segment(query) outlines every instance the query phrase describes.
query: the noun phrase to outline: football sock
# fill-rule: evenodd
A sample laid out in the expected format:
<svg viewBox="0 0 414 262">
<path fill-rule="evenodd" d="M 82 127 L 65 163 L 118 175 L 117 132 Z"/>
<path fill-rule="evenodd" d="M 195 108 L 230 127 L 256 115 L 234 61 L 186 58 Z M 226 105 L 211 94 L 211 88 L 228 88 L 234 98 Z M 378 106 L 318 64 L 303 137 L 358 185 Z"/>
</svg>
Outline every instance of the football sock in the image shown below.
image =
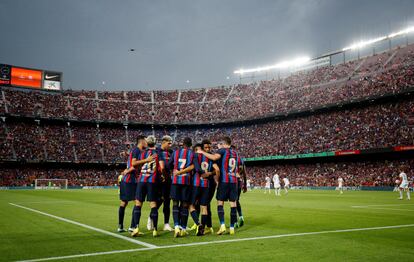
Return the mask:
<svg viewBox="0 0 414 262">
<path fill-rule="evenodd" d="M 203 225 L 207 225 L 208 223 L 208 215 L 202 215 L 201 218 L 201 224 Z M 211 227 L 210 225 L 209 227 Z"/>
<path fill-rule="evenodd" d="M 158 216 L 158 208 L 154 207 L 155 208 L 151 208 L 151 211 L 150 216 L 153 222 L 154 229 L 157 230 Z"/>
<path fill-rule="evenodd" d="M 118 216 L 119 214 L 119 220 L 118 224 L 120 225 L 120 228 L 123 228 L 124 217 L 125 213 L 125 207 L 120 206 L 119 209 Z"/>
<path fill-rule="evenodd" d="M 219 219 L 221 225 L 225 224 L 224 215 L 224 210 L 223 206 L 218 205 L 220 206 L 217 207 L 217 211 Z"/>
<path fill-rule="evenodd" d="M 230 220 L 230 227 L 233 228 L 235 223 L 237 222 L 237 208 L 235 207 L 231 207 Z"/>
<path fill-rule="evenodd" d="M 187 225 L 189 212 L 188 213 L 188 208 L 182 207 L 181 210 L 181 225 L 183 229 L 186 229 Z"/>
<path fill-rule="evenodd" d="M 198 214 L 196 210 L 194 210 L 191 212 L 191 216 L 194 221 L 195 224 L 198 225 L 199 225 L 199 219 Z"/>
<path fill-rule="evenodd" d="M 164 224 L 168 224 L 169 223 L 170 213 L 171 212 L 170 207 L 170 201 L 169 199 L 165 201 L 164 200 L 163 206 L 164 222 Z"/>
<path fill-rule="evenodd" d="M 237 206 L 237 212 L 239 216 L 243 216 L 242 213 L 242 211 L 241 206 L 239 201 L 236 202 Z"/>
<path fill-rule="evenodd" d="M 141 207 L 139 206 L 135 206 L 134 209 L 133 213 L 134 221 L 136 225 L 137 228 L 139 225 L 141 214 Z"/>
<path fill-rule="evenodd" d="M 173 212 L 172 210 L 174 223 L 175 226 L 179 226 L 180 222 L 179 215 L 180 215 L 180 211 L 178 205 L 173 205 Z"/>
<path fill-rule="evenodd" d="M 211 208 L 210 203 L 207 207 L 207 212 L 208 212 L 207 216 L 207 220 L 206 224 L 208 227 L 212 227 L 212 219 L 211 212 Z"/>
</svg>

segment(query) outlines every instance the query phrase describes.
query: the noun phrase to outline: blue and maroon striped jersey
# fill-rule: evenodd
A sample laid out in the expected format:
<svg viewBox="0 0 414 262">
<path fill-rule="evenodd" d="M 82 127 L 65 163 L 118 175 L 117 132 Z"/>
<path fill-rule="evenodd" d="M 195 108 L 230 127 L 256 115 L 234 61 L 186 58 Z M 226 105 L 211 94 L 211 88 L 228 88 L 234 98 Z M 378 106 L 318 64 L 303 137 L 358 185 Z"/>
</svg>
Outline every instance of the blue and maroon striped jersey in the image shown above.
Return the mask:
<svg viewBox="0 0 414 262">
<path fill-rule="evenodd" d="M 135 159 L 133 158 L 138 159 L 139 156 L 141 152 L 142 151 L 138 148 L 136 147 L 129 151 L 129 153 L 127 163 L 127 169 L 129 169 L 132 165 L 132 160 Z M 129 173 L 123 176 L 121 181 L 127 183 L 136 183 L 136 177 L 138 172 L 135 170 L 134 170 Z"/>
<path fill-rule="evenodd" d="M 157 178 L 158 179 L 161 171 L 159 163 L 159 158 L 157 154 L 156 149 L 148 149 L 146 150 L 141 152 L 140 156 L 139 156 L 138 160 L 142 160 L 147 158 L 151 155 L 156 155 L 156 157 L 154 157 L 153 161 L 143 164 L 141 168 L 140 173 L 138 180 L 138 182 L 143 182 L 154 183 L 158 182 Z"/>
<path fill-rule="evenodd" d="M 172 150 L 164 150 L 160 147 L 157 147 L 156 149 L 159 157 L 159 161 L 163 161 L 164 163 L 164 167 L 166 172 L 166 176 L 165 179 L 169 181 L 170 180 L 170 176 L 168 175 L 170 171 L 168 167 L 168 165 L 172 152 Z"/>
<path fill-rule="evenodd" d="M 164 150 L 160 147 L 158 147 L 156 148 L 157 152 L 158 156 L 159 156 L 159 160 L 164 162 L 165 164 L 165 166 L 167 166 L 169 162 L 172 152 L 171 150 Z"/>
<path fill-rule="evenodd" d="M 204 173 L 213 171 L 213 161 L 209 159 L 202 154 L 195 154 L 194 161 L 195 171 L 192 180 L 192 185 L 196 187 L 209 187 L 209 178 L 203 178 L 200 176 Z"/>
<path fill-rule="evenodd" d="M 217 151 L 217 153 L 221 155 L 221 157 L 218 162 L 220 169 L 220 182 L 225 183 L 237 183 L 237 174 L 239 171 L 239 164 L 241 160 L 240 159 L 237 152 L 233 149 L 229 148 L 222 148 Z"/>
<path fill-rule="evenodd" d="M 192 150 L 187 148 L 181 148 L 174 150 L 170 158 L 170 160 L 168 165 L 171 171 L 173 170 L 177 170 L 179 171 L 184 169 L 188 167 L 193 164 L 193 162 L 194 154 Z M 176 176 L 175 176 L 171 173 L 172 184 L 189 185 L 190 185 L 191 175 L 192 171 L 187 173 L 186 173 Z"/>
</svg>

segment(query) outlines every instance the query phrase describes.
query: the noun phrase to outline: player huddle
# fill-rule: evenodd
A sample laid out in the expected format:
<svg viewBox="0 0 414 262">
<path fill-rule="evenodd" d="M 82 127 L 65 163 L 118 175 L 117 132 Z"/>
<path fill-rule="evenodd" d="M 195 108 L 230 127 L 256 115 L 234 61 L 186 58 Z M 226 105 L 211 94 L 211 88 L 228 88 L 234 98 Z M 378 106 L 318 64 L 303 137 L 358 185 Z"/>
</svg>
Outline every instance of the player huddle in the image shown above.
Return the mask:
<svg viewBox="0 0 414 262">
<path fill-rule="evenodd" d="M 244 163 L 233 146 L 229 137 L 223 137 L 218 144 L 218 149 L 215 153 L 211 153 L 212 143 L 206 139 L 201 143 L 193 146 L 190 138 L 183 138 L 182 145 L 172 150 L 172 138 L 168 136 L 163 136 L 160 147 L 156 147 L 156 138 L 152 136 L 139 136 L 137 140 L 137 145 L 129 154 L 126 168 L 119 177 L 120 189 L 119 225 L 118 232 L 124 232 L 123 222 L 126 207 L 129 201 L 135 201 L 130 229 L 132 237 L 143 235 L 139 228 L 143 203 L 147 201 L 150 207 L 150 215 L 148 219 L 147 228 L 152 231 L 154 237 L 158 236 L 158 211 L 163 205 L 164 224 L 163 231 L 174 231 L 174 237 L 184 236 L 188 235 L 187 226 L 189 213 L 194 221 L 194 228 L 198 236 L 213 232 L 210 203 L 216 193 L 217 205 L 217 211 L 220 223 L 220 228 L 216 234 L 220 235 L 227 232 L 224 216 L 224 202 L 229 201 L 231 206 L 230 217 L 230 235 L 234 234 L 236 226 L 242 226 L 244 222 L 241 210 L 239 199 L 242 188 L 246 192 L 246 177 Z M 174 223 L 174 230 L 170 227 L 169 222 L 171 210 L 171 199 L 173 204 L 172 209 L 172 215 Z M 239 213 L 239 220 L 236 218 Z"/>
</svg>

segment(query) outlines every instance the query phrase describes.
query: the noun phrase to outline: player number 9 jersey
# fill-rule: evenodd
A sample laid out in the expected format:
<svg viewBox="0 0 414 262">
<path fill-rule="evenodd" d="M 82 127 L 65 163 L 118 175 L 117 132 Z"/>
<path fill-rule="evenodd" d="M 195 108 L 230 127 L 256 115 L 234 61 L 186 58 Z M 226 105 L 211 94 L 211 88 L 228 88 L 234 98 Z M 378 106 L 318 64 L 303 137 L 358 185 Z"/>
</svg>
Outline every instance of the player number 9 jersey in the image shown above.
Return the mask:
<svg viewBox="0 0 414 262">
<path fill-rule="evenodd" d="M 237 152 L 234 150 L 230 148 L 225 148 L 227 149 L 221 148 L 217 153 L 221 155 L 221 156 L 219 164 L 220 168 L 220 182 L 227 183 L 237 183 L 237 174 L 239 171 L 239 164 L 241 161 Z"/>
</svg>

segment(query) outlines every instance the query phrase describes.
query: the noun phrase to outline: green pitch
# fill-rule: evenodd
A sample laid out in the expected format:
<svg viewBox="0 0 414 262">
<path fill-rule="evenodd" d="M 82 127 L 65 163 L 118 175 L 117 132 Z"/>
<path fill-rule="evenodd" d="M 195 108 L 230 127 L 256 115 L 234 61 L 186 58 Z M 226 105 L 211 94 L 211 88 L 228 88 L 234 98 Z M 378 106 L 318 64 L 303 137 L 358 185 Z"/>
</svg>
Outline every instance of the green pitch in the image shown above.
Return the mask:
<svg viewBox="0 0 414 262">
<path fill-rule="evenodd" d="M 143 261 L 176 261 L 180 260 L 241 261 L 285 260 L 316 261 L 412 261 L 414 257 L 414 202 L 397 200 L 398 194 L 394 192 L 345 192 L 342 196 L 333 191 L 290 191 L 289 195 L 277 197 L 273 194 L 265 194 L 260 190 L 243 194 L 241 201 L 246 225 L 236 231 L 236 236 L 225 235 L 221 236 L 211 235 L 196 237 L 193 232 L 189 237 L 174 239 L 171 232 L 161 232 L 161 236 L 155 239 L 145 229 L 149 208 L 147 204 L 143 207 L 143 213 L 140 226 L 145 235 L 135 239 L 156 246 L 151 248 L 77 225 L 22 208 L 26 207 L 110 232 L 117 232 L 118 203 L 116 190 L 61 190 L 47 191 L 11 190 L 0 192 L 0 261 L 11 261 L 76 255 L 101 252 L 116 251 L 112 254 L 103 254 L 71 258 L 65 260 L 112 261 L 126 260 Z M 125 225 L 129 225 L 132 207 L 131 204 L 126 210 Z M 219 225 L 213 201 L 213 222 L 216 232 Z M 200 242 L 211 242 L 204 245 L 199 244 L 182 246 L 177 245 Z M 229 207 L 225 206 L 226 222 L 229 223 Z M 225 241 L 253 238 L 257 239 L 229 242 Z M 264 236 L 277 236 L 284 235 L 276 238 L 260 238 Z M 337 230 L 362 229 L 359 231 L 341 231 Z M 163 222 L 163 216 L 161 211 L 159 221 Z M 323 233 L 301 234 L 307 232 L 321 232 Z M 389 226 L 402 226 L 394 228 L 386 228 Z M 189 227 L 193 223 L 189 217 Z M 14 203 L 21 207 L 15 206 L 8 203 Z M 122 236 L 129 237 L 126 232 Z"/>
</svg>

